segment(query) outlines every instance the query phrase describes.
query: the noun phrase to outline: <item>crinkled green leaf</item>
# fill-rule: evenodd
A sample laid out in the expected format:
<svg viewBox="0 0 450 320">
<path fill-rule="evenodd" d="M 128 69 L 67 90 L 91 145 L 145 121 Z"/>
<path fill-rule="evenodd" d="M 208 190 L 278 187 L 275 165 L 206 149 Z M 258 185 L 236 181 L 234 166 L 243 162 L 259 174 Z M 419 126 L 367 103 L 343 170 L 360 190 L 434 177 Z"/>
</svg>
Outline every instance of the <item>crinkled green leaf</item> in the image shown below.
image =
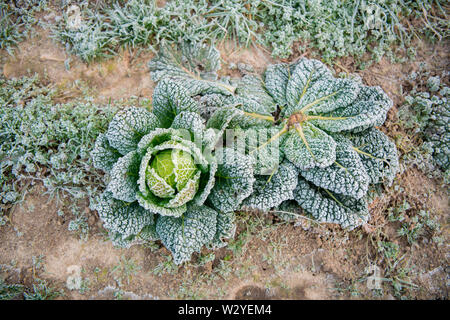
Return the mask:
<svg viewBox="0 0 450 320">
<path fill-rule="evenodd" d="M 203 246 L 209 244 L 213 240 L 216 233 L 217 223 L 217 212 L 206 206 L 196 206 L 190 205 L 185 214 L 178 218 L 168 217 L 163 216 L 158 219 L 156 225 L 156 230 L 162 242 L 172 253 L 174 263 L 177 265 L 190 260 L 192 253 L 199 252 Z"/>
<path fill-rule="evenodd" d="M 202 206 L 206 200 L 215 184 L 215 174 L 217 170 L 218 166 L 217 162 L 213 159 L 214 160 L 210 160 L 210 162 L 208 166 L 208 170 L 205 171 L 201 176 L 199 190 L 196 195 L 194 199 L 195 203 L 199 206 Z"/>
<path fill-rule="evenodd" d="M 304 123 L 302 126 L 302 130 L 304 137 L 304 141 L 300 132 L 292 128 L 286 135 L 286 137 L 283 141 L 282 149 L 287 159 L 297 166 L 300 170 L 307 170 L 316 167 L 323 168 L 331 165 L 336 159 L 336 143 L 332 137 L 320 129 L 309 123 Z"/>
<path fill-rule="evenodd" d="M 154 214 L 140 206 L 137 202 L 129 203 L 115 199 L 110 192 L 106 191 L 99 198 L 95 208 L 103 222 L 105 228 L 113 232 L 119 233 L 123 240 L 132 235 L 136 235 L 146 226 L 154 223 Z"/>
<path fill-rule="evenodd" d="M 283 110 L 283 115 L 289 116 L 292 112 L 297 110 L 302 106 L 304 106 L 303 101 L 307 101 L 311 102 L 317 99 L 316 96 L 318 97 L 322 96 L 324 91 L 323 82 L 332 78 L 332 75 L 330 71 L 324 64 L 317 60 L 303 58 L 291 69 L 289 80 L 286 86 L 285 97 L 287 102 L 288 108 Z M 279 83 L 283 86 L 284 86 L 284 83 Z"/>
<path fill-rule="evenodd" d="M 308 170 L 303 170 L 299 172 L 304 178 L 317 186 L 331 191 L 337 193 L 359 199 L 366 195 L 370 179 L 358 154 L 352 147 L 351 143 L 347 139 L 340 138 L 336 146 L 336 161 L 328 167 L 322 168 L 315 167 Z"/>
<path fill-rule="evenodd" d="M 250 157 L 235 151 L 229 148 L 224 148 L 220 150 L 220 155 L 216 154 L 219 162 L 217 171 L 215 176 L 215 183 L 208 198 L 208 203 L 210 203 L 212 207 L 222 212 L 226 212 L 233 211 L 238 209 L 243 199 L 247 198 L 252 192 L 255 179 L 253 175 L 253 162 Z"/>
<path fill-rule="evenodd" d="M 112 193 L 113 197 L 119 200 L 130 202 L 134 202 L 136 199 L 136 193 L 138 189 L 137 183 L 139 175 L 139 170 L 141 157 L 136 151 L 132 151 L 127 154 L 119 159 L 114 165 L 110 173 L 111 178 L 106 190 Z"/>
<path fill-rule="evenodd" d="M 153 99 L 152 103 L 153 107 L 152 113 L 160 120 L 161 127 L 166 128 L 170 127 L 176 116 L 183 111 L 199 112 L 199 107 L 196 101 L 191 98 L 187 90 L 180 84 L 174 81 L 165 79 L 159 82 L 155 88 L 153 95 Z"/>
<path fill-rule="evenodd" d="M 138 153 L 145 155 L 149 149 L 154 147 L 165 142 L 173 140 L 178 142 L 182 140 L 177 129 L 169 128 L 156 128 L 142 138 L 139 142 L 137 148 Z"/>
<path fill-rule="evenodd" d="M 214 47 L 199 43 L 190 43 L 184 42 L 177 46 L 162 45 L 157 56 L 149 62 L 149 68 L 151 72 L 152 79 L 155 81 L 160 81 L 165 79 L 169 79 L 177 82 L 183 85 L 191 97 L 199 94 L 212 93 L 231 94 L 234 92 L 234 88 L 217 80 L 217 72 L 220 68 L 220 54 Z"/>
<path fill-rule="evenodd" d="M 279 106 L 283 106 L 287 105 L 286 90 L 291 74 L 290 75 L 289 65 L 284 63 L 280 63 L 282 64 L 269 65 L 266 70 L 264 74 L 264 83 L 266 88 L 268 92 Z"/>
<path fill-rule="evenodd" d="M 261 176 L 257 176 L 253 188 L 254 192 L 247 198 L 243 201 L 242 205 L 244 208 L 257 209 L 264 211 L 268 211 L 271 207 L 276 207 L 284 201 L 293 198 L 293 191 L 297 185 L 298 175 L 297 171 L 294 165 L 293 165 L 286 160 L 279 165 L 278 170 L 274 171 L 273 175 Z"/>
<path fill-rule="evenodd" d="M 131 151 L 135 150 L 141 138 L 152 130 L 160 125 L 160 121 L 155 116 L 144 108 L 130 107 L 129 108 L 119 111 L 110 123 L 106 135 L 111 146 L 119 151 L 123 155 L 124 155 Z"/>
<path fill-rule="evenodd" d="M 113 246 L 127 249 L 134 245 L 144 244 L 146 242 L 159 240 L 159 236 L 156 232 L 156 225 L 154 221 L 154 223 L 144 226 L 138 234 L 134 235 L 134 234 L 127 237 L 123 237 L 123 235 L 119 233 L 115 232 L 109 232 L 109 237 L 112 242 Z"/>
<path fill-rule="evenodd" d="M 198 113 L 191 112 L 187 111 L 183 111 L 178 114 L 174 119 L 172 125 L 171 123 L 171 128 L 185 130 L 190 132 L 192 141 L 198 145 L 202 145 L 204 139 L 205 127 L 204 121 Z"/>
<path fill-rule="evenodd" d="M 330 112 L 320 114 L 324 119 L 311 120 L 310 122 L 319 127 L 327 131 L 336 132 L 353 130 L 351 131 L 361 131 L 368 127 L 381 125 L 386 120 L 386 115 L 392 104 L 392 102 L 386 94 L 378 87 L 369 87 L 363 86 L 357 98 L 351 104 L 337 108 Z"/>
<path fill-rule="evenodd" d="M 281 134 L 282 126 L 268 128 L 262 127 L 254 127 L 244 130 L 235 130 L 237 138 L 234 144 L 234 149 L 241 153 L 246 153 L 254 160 L 254 171 L 256 175 L 270 175 L 276 167 L 277 168 L 283 157 L 282 151 L 280 147 L 283 143 L 285 135 Z"/>
<path fill-rule="evenodd" d="M 208 246 L 209 248 L 216 249 L 224 247 L 227 243 L 224 240 L 233 238 L 235 234 L 236 228 L 235 219 L 235 215 L 232 211 L 230 212 L 219 212 L 217 216 L 216 234 L 215 235 L 212 242 Z"/>
<path fill-rule="evenodd" d="M 260 106 L 257 113 L 269 115 L 276 111 L 276 104 L 272 97 L 268 94 L 261 79 L 251 75 L 247 75 L 242 78 L 238 85 L 236 89 L 236 94 L 247 100 L 254 102 Z"/>
<path fill-rule="evenodd" d="M 105 134 L 100 134 L 97 138 L 93 150 L 91 151 L 91 155 L 93 160 L 93 164 L 95 168 L 108 172 L 112 169 L 113 166 L 122 155 L 118 151 L 111 147 L 107 138 Z"/>
<path fill-rule="evenodd" d="M 369 214 L 367 202 L 365 198 L 362 198 L 358 200 L 350 197 L 331 193 L 330 191 L 317 187 L 300 177 L 299 177 L 297 186 L 294 191 L 294 198 L 302 208 L 312 215 L 318 222 L 333 223 L 339 224 L 343 227 L 352 229 L 367 222 L 369 218 Z"/>
<path fill-rule="evenodd" d="M 345 136 L 352 142 L 354 150 L 357 152 L 364 166 L 372 184 L 385 183 L 383 184 L 391 185 L 399 168 L 398 153 L 395 145 L 384 133 L 374 128 L 370 129 L 357 134 L 349 134 Z"/>
<path fill-rule="evenodd" d="M 234 106 L 225 106 L 215 111 L 209 119 L 206 125 L 207 128 L 213 128 L 218 130 L 218 131 L 223 133 L 226 128 L 231 128 L 230 123 L 235 117 L 239 115 L 243 115 L 244 113 L 243 111 L 238 109 Z"/>
</svg>

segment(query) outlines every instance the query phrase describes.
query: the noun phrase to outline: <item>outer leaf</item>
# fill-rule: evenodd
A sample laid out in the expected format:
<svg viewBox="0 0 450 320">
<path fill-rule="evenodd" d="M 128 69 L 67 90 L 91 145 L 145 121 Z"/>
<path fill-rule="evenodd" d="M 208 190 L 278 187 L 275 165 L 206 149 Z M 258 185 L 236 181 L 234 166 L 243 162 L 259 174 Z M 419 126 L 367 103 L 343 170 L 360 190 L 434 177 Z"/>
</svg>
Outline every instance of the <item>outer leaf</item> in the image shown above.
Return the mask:
<svg viewBox="0 0 450 320">
<path fill-rule="evenodd" d="M 201 147 L 202 144 L 205 130 L 205 126 L 204 121 L 198 113 L 191 112 L 187 111 L 183 111 L 178 114 L 174 119 L 172 125 L 171 123 L 171 128 L 178 129 L 183 129 L 191 132 L 191 140 Z"/>
<path fill-rule="evenodd" d="M 306 110 L 314 114 L 320 112 L 329 112 L 339 107 L 343 107 L 354 101 L 360 89 L 356 82 L 346 79 L 337 79 L 333 78 L 328 68 L 319 61 L 315 60 L 301 59 L 294 68 L 286 89 L 286 99 L 289 106 L 282 111 L 283 117 L 287 117 L 296 112 L 301 110 L 306 112 Z"/>
<path fill-rule="evenodd" d="M 330 119 L 318 120 L 313 120 L 310 122 L 325 130 L 333 132 L 348 131 L 360 131 L 372 126 L 380 125 L 385 121 L 387 112 L 392 105 L 392 102 L 386 94 L 378 87 L 369 87 L 363 86 L 355 101 L 349 105 L 338 108 L 328 113 L 321 114 L 322 117 Z"/>
<path fill-rule="evenodd" d="M 290 76 L 289 65 L 282 63 L 281 64 L 271 65 L 268 66 L 264 74 L 264 78 L 265 86 L 268 92 L 273 98 L 278 105 L 283 106 L 287 105 L 286 90 Z"/>
<path fill-rule="evenodd" d="M 136 149 L 137 145 L 141 138 L 152 130 L 161 124 L 155 116 L 144 108 L 130 107 L 129 108 L 119 111 L 110 123 L 106 135 L 111 146 L 119 151 L 123 155 L 127 154 L 127 153 Z"/>
<path fill-rule="evenodd" d="M 180 142 L 182 140 L 177 129 L 169 128 L 157 128 L 148 134 L 143 137 L 139 142 L 137 148 L 138 153 L 145 155 L 149 148 L 154 148 L 155 146 L 171 140 Z"/>
<path fill-rule="evenodd" d="M 213 239 L 216 233 L 217 219 L 217 212 L 212 209 L 205 206 L 200 207 L 196 206 L 189 206 L 188 211 L 182 216 L 178 218 L 168 217 L 160 217 L 157 221 L 156 226 L 156 230 L 163 244 L 172 252 L 175 264 L 177 265 L 190 260 L 192 253 L 199 252 L 203 246 L 209 244 Z"/>
<path fill-rule="evenodd" d="M 253 162 L 251 158 L 243 154 L 240 154 L 229 148 L 225 148 L 221 150 L 221 154 L 217 155 L 219 159 L 219 163 L 214 186 L 208 198 L 208 202 L 217 210 L 223 212 L 230 212 L 238 209 L 243 199 L 247 198 L 252 192 L 255 179 L 253 175 Z"/>
<path fill-rule="evenodd" d="M 316 167 L 308 170 L 300 171 L 300 173 L 303 177 L 317 186 L 340 194 L 350 196 L 359 199 L 367 194 L 369 182 L 369 177 L 358 154 L 352 147 L 351 143 L 345 139 L 340 138 L 336 140 L 338 143 L 336 147 L 336 161 L 331 165 L 325 168 L 320 168 Z"/>
<path fill-rule="evenodd" d="M 138 189 L 137 181 L 138 179 L 139 169 L 141 157 L 136 151 L 131 151 L 126 155 L 120 158 L 113 167 L 110 174 L 111 178 L 106 190 L 110 192 L 116 199 L 128 202 L 134 202 L 136 199 L 136 193 Z"/>
<path fill-rule="evenodd" d="M 254 161 L 254 171 L 256 175 L 269 175 L 277 168 L 283 157 L 283 154 L 281 146 L 285 137 L 282 133 L 282 126 L 268 128 L 262 127 L 254 127 L 244 130 L 235 130 L 237 138 L 234 147 L 237 152 L 248 154 Z"/>
<path fill-rule="evenodd" d="M 105 134 L 101 134 L 97 137 L 94 148 L 91 153 L 93 160 L 93 164 L 95 168 L 108 172 L 112 169 L 113 166 L 122 155 L 118 151 L 111 147 L 107 138 Z"/>
<path fill-rule="evenodd" d="M 333 223 L 337 223 L 343 226 L 342 227 L 352 229 L 368 221 L 369 213 L 367 205 L 367 201 L 363 198 L 357 200 L 351 197 L 333 194 L 317 187 L 302 178 L 299 178 L 297 187 L 294 191 L 294 198 L 302 208 L 312 215 L 318 222 Z"/>
<path fill-rule="evenodd" d="M 123 248 L 129 248 L 134 245 L 142 244 L 150 241 L 154 241 L 159 240 L 159 236 L 156 232 L 156 224 L 151 224 L 142 228 L 142 230 L 136 235 L 132 235 L 124 238 L 122 234 L 115 232 L 109 232 L 109 237 L 112 242 L 113 246 Z"/>
<path fill-rule="evenodd" d="M 293 165 L 287 161 L 283 161 L 280 165 L 277 171 L 271 176 L 257 176 L 253 187 L 254 191 L 249 197 L 244 200 L 242 204 L 244 208 L 256 209 L 266 211 L 273 207 L 276 207 L 284 201 L 293 198 L 293 191 L 297 185 L 298 177 L 297 171 Z"/>
<path fill-rule="evenodd" d="M 162 216 L 178 217 L 182 215 L 187 210 L 186 203 L 178 207 L 170 208 L 165 206 L 170 200 L 166 201 L 162 201 L 163 199 L 156 197 L 152 193 L 148 193 L 144 195 L 139 191 L 136 197 L 139 204 L 141 206 L 147 210 L 156 214 L 160 214 Z"/>
<path fill-rule="evenodd" d="M 375 128 L 372 128 L 358 134 L 348 134 L 347 137 L 352 142 L 354 150 L 356 150 L 364 166 L 372 184 L 384 183 L 388 185 L 391 185 L 399 168 L 398 155 L 395 144 L 383 133 Z"/>
<path fill-rule="evenodd" d="M 226 242 L 223 241 L 226 239 L 231 239 L 234 237 L 236 229 L 235 216 L 234 212 L 219 212 L 217 216 L 216 234 L 215 235 L 212 242 L 207 246 L 213 249 L 217 249 L 226 246 Z"/>
<path fill-rule="evenodd" d="M 313 91 L 317 88 L 321 88 L 321 81 L 332 78 L 332 75 L 330 71 L 324 64 L 317 60 L 302 58 L 292 70 L 289 80 L 286 86 L 285 96 L 287 103 L 290 108 L 295 108 L 299 106 L 305 94 L 309 91 Z M 292 112 L 290 111 L 287 113 L 282 113 L 286 115 Z"/>
<path fill-rule="evenodd" d="M 300 170 L 307 170 L 316 167 L 323 168 L 331 165 L 336 159 L 336 143 L 333 138 L 320 129 L 306 122 L 302 127 L 302 131 L 307 144 L 306 145 L 302 138 L 301 133 L 293 129 L 290 130 L 282 145 L 282 149 L 287 159 L 297 166 Z"/>
<path fill-rule="evenodd" d="M 184 42 L 177 47 L 173 47 L 162 45 L 157 57 L 156 57 L 149 62 L 149 68 L 151 72 L 152 79 L 155 81 L 160 81 L 164 79 L 170 79 L 180 83 L 185 87 L 191 96 L 208 93 L 220 93 L 228 95 L 234 93 L 234 88 L 217 81 L 217 72 L 220 68 L 220 54 L 215 48 L 199 43 L 190 43 Z"/>
<path fill-rule="evenodd" d="M 198 112 L 199 108 L 198 104 L 190 96 L 187 90 L 182 86 L 172 80 L 162 80 L 157 85 L 153 94 L 153 109 L 152 111 L 160 121 L 162 127 L 166 128 L 170 127 L 176 116 L 178 114 L 184 111 Z"/>
<path fill-rule="evenodd" d="M 270 114 L 276 111 L 276 103 L 273 99 L 267 92 L 263 85 L 262 80 L 254 76 L 248 75 L 243 77 L 236 89 L 236 94 L 246 99 L 258 104 L 260 107 L 258 113 L 271 115 Z"/>
<path fill-rule="evenodd" d="M 146 171 L 146 175 L 145 182 L 146 180 L 146 185 L 152 193 L 156 196 L 160 198 L 173 198 L 173 197 L 175 193 L 175 189 L 167 183 L 164 179 L 160 177 L 154 169 L 149 166 L 148 165 Z"/>
<path fill-rule="evenodd" d="M 215 174 L 217 170 L 218 166 L 217 162 L 213 159 L 211 159 L 209 163 L 208 169 L 205 175 L 204 173 L 201 177 L 199 189 L 194 199 L 196 205 L 201 206 L 203 205 L 210 193 L 215 184 Z"/>
<path fill-rule="evenodd" d="M 104 226 L 111 231 L 120 234 L 123 240 L 132 235 L 137 235 L 145 226 L 154 224 L 154 217 L 153 213 L 144 209 L 136 202 L 130 203 L 123 202 L 119 200 L 114 199 L 110 192 L 106 191 L 99 198 L 95 208 L 103 222 Z"/>
</svg>

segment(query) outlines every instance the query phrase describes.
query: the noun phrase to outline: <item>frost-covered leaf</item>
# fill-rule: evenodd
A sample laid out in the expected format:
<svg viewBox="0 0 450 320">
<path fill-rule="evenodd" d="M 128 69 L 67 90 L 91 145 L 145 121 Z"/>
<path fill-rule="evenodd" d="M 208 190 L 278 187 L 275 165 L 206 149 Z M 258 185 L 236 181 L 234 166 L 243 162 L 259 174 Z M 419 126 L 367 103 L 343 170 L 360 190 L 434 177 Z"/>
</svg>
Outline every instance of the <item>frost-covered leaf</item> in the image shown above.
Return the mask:
<svg viewBox="0 0 450 320">
<path fill-rule="evenodd" d="M 302 170 L 307 170 L 316 167 L 323 168 L 331 165 L 336 159 L 336 143 L 332 137 L 320 129 L 309 123 L 306 123 L 297 129 L 291 129 L 284 140 L 282 147 L 286 158 Z"/>
<path fill-rule="evenodd" d="M 201 207 L 190 205 L 185 214 L 178 218 L 168 217 L 163 216 L 158 219 L 156 225 L 156 230 L 162 242 L 172 253 L 174 261 L 177 265 L 190 260 L 192 253 L 199 252 L 203 246 L 209 244 L 213 240 L 216 233 L 217 223 L 217 212 L 206 206 Z"/>
<path fill-rule="evenodd" d="M 214 47 L 199 43 L 190 43 L 184 42 L 177 46 L 170 46 L 162 45 L 160 50 L 157 56 L 149 62 L 149 68 L 151 72 L 152 79 L 155 81 L 160 81 L 165 79 L 169 79 L 177 82 L 183 85 L 190 96 L 209 93 L 219 93 L 229 95 L 234 92 L 234 88 L 217 80 L 217 72 L 220 68 L 220 54 Z"/>
<path fill-rule="evenodd" d="M 152 112 L 160 121 L 161 127 L 166 128 L 170 127 L 176 116 L 183 111 L 198 112 L 199 107 L 196 101 L 191 98 L 187 90 L 181 85 L 172 80 L 165 79 L 159 82 L 156 87 L 153 94 L 153 108 Z"/>
<path fill-rule="evenodd" d="M 143 227 L 139 233 L 135 235 L 134 234 L 127 237 L 125 237 L 121 234 L 117 232 L 113 232 L 109 231 L 109 238 L 112 242 L 113 246 L 121 248 L 125 248 L 127 249 L 134 245 L 144 244 L 146 242 L 159 240 L 159 236 L 156 232 L 156 226 L 155 222 Z"/>
<path fill-rule="evenodd" d="M 358 96 L 351 104 L 340 107 L 330 112 L 320 114 L 319 119 L 309 121 L 324 130 L 334 132 L 347 131 L 351 130 L 357 132 L 372 126 L 377 126 L 384 123 L 388 111 L 392 105 L 392 102 L 386 94 L 378 87 L 371 87 L 363 86 L 360 91 Z"/>
<path fill-rule="evenodd" d="M 253 188 L 254 192 L 247 198 L 243 201 L 242 205 L 244 208 L 257 209 L 264 211 L 268 211 L 271 207 L 276 207 L 284 201 L 293 198 L 293 191 L 297 185 L 298 175 L 295 166 L 287 161 L 284 161 L 279 165 L 278 170 L 274 171 L 273 175 L 269 176 L 257 176 Z"/>
<path fill-rule="evenodd" d="M 358 154 L 368 174 L 371 184 L 383 183 L 387 185 L 391 185 L 399 168 L 398 153 L 395 145 L 384 133 L 374 128 L 370 129 L 357 134 L 349 134 L 345 136 L 353 143 L 353 148 Z"/>
<path fill-rule="evenodd" d="M 238 152 L 247 154 L 254 160 L 254 173 L 257 175 L 270 175 L 279 164 L 283 158 L 283 154 L 280 147 L 283 143 L 285 137 L 282 133 L 283 129 L 281 125 L 280 126 L 268 128 L 262 127 L 254 127 L 243 130 L 234 130 L 237 138 L 233 148 Z"/>
<path fill-rule="evenodd" d="M 108 172 L 112 169 L 113 166 L 122 155 L 118 151 L 111 147 L 107 138 L 105 134 L 100 134 L 97 138 L 94 147 L 95 148 L 91 151 L 91 155 L 93 160 L 93 164 L 95 168 Z"/>
<path fill-rule="evenodd" d="M 265 86 L 268 92 L 279 106 L 284 106 L 287 104 L 286 95 L 286 90 L 290 75 L 289 65 L 284 63 L 280 63 L 282 64 L 270 65 L 268 66 L 264 74 L 264 80 Z"/>
<path fill-rule="evenodd" d="M 289 108 L 293 108 L 288 111 L 283 111 L 283 113 L 287 115 L 302 105 L 303 100 L 306 94 L 310 92 L 316 92 L 317 88 L 319 91 L 316 95 L 320 92 L 322 92 L 322 84 L 324 80 L 328 80 L 332 78 L 332 75 L 330 71 L 324 64 L 317 60 L 302 58 L 290 72 L 290 76 L 286 85 L 285 97 Z M 285 84 L 283 80 L 280 88 L 283 88 Z M 279 73 L 282 68 L 278 68 Z M 316 100 L 311 98 L 308 100 Z"/>
<path fill-rule="evenodd" d="M 369 217 L 369 213 L 366 199 L 362 198 L 358 200 L 350 197 L 334 194 L 328 190 L 317 187 L 300 177 L 297 186 L 294 191 L 294 198 L 302 208 L 312 215 L 318 222 L 333 223 L 339 224 L 343 227 L 352 229 L 368 221 Z"/>
<path fill-rule="evenodd" d="M 129 108 L 119 111 L 110 123 L 106 135 L 111 146 L 119 151 L 123 155 L 127 154 L 127 153 L 136 149 L 137 145 L 141 138 L 152 130 L 161 125 L 156 116 L 143 108 L 133 107 L 129 107 Z"/>
<path fill-rule="evenodd" d="M 270 114 L 276 111 L 276 103 L 273 99 L 267 92 L 261 79 L 254 76 L 247 75 L 241 79 L 236 89 L 236 94 L 249 101 L 247 103 L 255 102 L 259 107 L 258 113 L 271 115 Z M 250 111 L 249 109 L 245 111 Z"/>
<path fill-rule="evenodd" d="M 165 142 L 173 140 L 180 142 L 182 139 L 177 129 L 169 128 L 157 128 L 141 138 L 139 142 L 137 148 L 138 153 L 145 155 L 149 149 L 154 147 Z"/>
<path fill-rule="evenodd" d="M 215 235 L 212 242 L 207 246 L 213 249 L 217 249 L 226 246 L 227 243 L 224 240 L 233 238 L 235 234 L 236 228 L 235 220 L 235 216 L 234 212 L 219 212 L 217 216 L 216 234 Z"/>
<path fill-rule="evenodd" d="M 159 214 L 162 216 L 180 217 L 187 209 L 186 204 L 173 208 L 169 208 L 165 206 L 171 199 L 162 199 L 154 195 L 150 192 L 148 192 L 144 195 L 142 192 L 138 191 L 136 197 L 139 204 L 141 206 L 147 210 L 155 214 Z"/>
<path fill-rule="evenodd" d="M 137 235 L 145 226 L 154 224 L 154 214 L 151 212 L 141 207 L 137 202 L 129 203 L 114 199 L 110 192 L 106 191 L 99 198 L 95 208 L 103 222 L 104 226 L 109 230 L 116 233 L 119 233 L 123 240 L 132 235 Z"/>
<path fill-rule="evenodd" d="M 114 165 L 110 173 L 111 178 L 106 190 L 110 192 L 116 199 L 128 202 L 134 202 L 136 199 L 136 193 L 138 189 L 137 183 L 141 157 L 136 151 L 132 151 L 127 154 L 119 159 Z"/>
<path fill-rule="evenodd" d="M 208 198 L 208 203 L 210 203 L 212 207 L 222 212 L 226 212 L 233 211 L 238 209 L 243 199 L 247 198 L 252 192 L 255 179 L 253 175 L 253 162 L 250 157 L 236 152 L 232 149 L 228 148 L 224 148 L 220 150 L 220 155 L 215 154 L 219 162 L 217 171 L 215 177 L 215 183 Z"/>
<path fill-rule="evenodd" d="M 351 143 L 345 139 L 341 138 L 337 140 L 336 151 L 336 161 L 329 166 L 324 168 L 315 167 L 308 170 L 303 170 L 299 172 L 305 179 L 311 182 L 315 185 L 322 188 L 327 189 L 333 192 L 359 199 L 367 194 L 369 182 L 369 177 L 361 160 L 357 152 L 352 147 Z"/>
</svg>

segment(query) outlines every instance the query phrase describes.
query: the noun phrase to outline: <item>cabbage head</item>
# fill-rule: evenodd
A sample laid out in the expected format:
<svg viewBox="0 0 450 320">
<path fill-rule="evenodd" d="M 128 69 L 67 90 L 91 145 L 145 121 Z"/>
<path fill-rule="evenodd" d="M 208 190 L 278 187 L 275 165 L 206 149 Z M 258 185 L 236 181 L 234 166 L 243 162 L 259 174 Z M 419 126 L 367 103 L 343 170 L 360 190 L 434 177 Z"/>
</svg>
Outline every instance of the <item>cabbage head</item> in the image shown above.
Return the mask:
<svg viewBox="0 0 450 320">
<path fill-rule="evenodd" d="M 95 167 L 107 173 L 108 184 L 103 194 L 99 197 L 95 207 L 105 226 L 109 231 L 114 244 L 126 247 L 133 244 L 149 240 L 159 240 L 172 252 L 176 265 L 189 260 L 193 252 L 199 252 L 204 245 L 215 248 L 225 245 L 223 240 L 234 235 L 234 211 L 238 209 L 244 199 L 252 193 L 254 180 L 252 158 L 228 148 L 216 148 L 224 130 L 207 129 L 202 118 L 198 115 L 198 103 L 187 95 L 184 88 L 171 81 L 160 81 L 155 89 L 153 99 L 153 108 L 151 112 L 143 108 L 132 107 L 119 111 L 110 123 L 106 132 L 98 136 L 92 155 Z"/>
</svg>

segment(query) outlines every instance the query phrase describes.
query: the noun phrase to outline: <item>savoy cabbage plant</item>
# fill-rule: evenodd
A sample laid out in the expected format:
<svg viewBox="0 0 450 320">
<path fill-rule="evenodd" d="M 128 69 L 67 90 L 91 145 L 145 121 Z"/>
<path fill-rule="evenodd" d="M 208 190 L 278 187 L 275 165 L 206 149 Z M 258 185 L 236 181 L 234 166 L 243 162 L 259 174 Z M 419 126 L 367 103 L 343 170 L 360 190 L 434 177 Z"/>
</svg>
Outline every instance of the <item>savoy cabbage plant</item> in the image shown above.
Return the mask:
<svg viewBox="0 0 450 320">
<path fill-rule="evenodd" d="M 234 220 L 234 211 L 238 209 L 243 199 L 250 195 L 253 190 L 254 177 L 251 157 L 236 152 L 231 148 L 215 148 L 221 136 L 221 130 L 207 129 L 202 118 L 198 114 L 199 103 L 188 95 L 185 88 L 171 80 L 164 80 L 159 82 L 154 92 L 152 113 L 143 108 L 132 107 L 118 112 L 110 123 L 107 132 L 98 136 L 92 155 L 96 167 L 108 173 L 109 181 L 105 191 L 99 198 L 96 208 L 105 226 L 110 232 L 111 238 L 116 245 L 125 246 L 148 240 L 159 240 L 172 252 L 176 265 L 189 260 L 193 252 L 199 252 L 204 245 L 214 248 L 224 246 L 223 239 L 232 237 L 235 229 Z"/>
<path fill-rule="evenodd" d="M 233 85 L 233 90 L 222 90 L 224 81 L 215 77 L 203 78 L 201 72 L 189 72 L 193 65 L 204 73 L 205 65 L 216 66 L 208 70 L 214 73 L 218 70 L 218 57 L 212 55 L 203 58 L 217 60 L 194 64 L 186 61 L 198 61 L 199 50 L 190 50 L 178 49 L 176 58 L 163 51 L 148 64 L 154 80 L 170 79 L 188 88 L 188 93 L 206 109 L 212 107 L 212 113 L 201 113 L 208 116 L 207 127 L 219 129 L 230 128 L 239 138 L 232 148 L 253 158 L 256 178 L 251 195 L 244 200 L 241 207 L 266 211 L 280 206 L 286 201 L 294 200 L 307 212 L 320 222 L 338 223 L 345 227 L 353 228 L 367 222 L 369 215 L 367 199 L 369 185 L 391 184 L 398 169 L 398 157 L 395 144 L 377 128 L 383 124 L 393 103 L 380 87 L 369 87 L 351 79 L 337 79 L 321 61 L 303 58 L 291 65 L 283 63 L 269 66 L 261 78 L 249 74 Z"/>
<path fill-rule="evenodd" d="M 384 123 L 392 102 L 380 87 L 369 87 L 350 79 L 335 79 L 330 70 L 319 61 L 304 58 L 291 65 L 283 64 L 272 65 L 268 67 L 262 79 L 245 79 L 235 91 L 247 99 L 260 102 L 251 109 L 246 109 L 248 104 L 244 103 L 236 106 L 242 110 L 243 117 L 259 119 L 279 129 L 271 138 L 256 145 L 249 144 L 251 149 L 249 154 L 254 156 L 256 162 L 268 162 L 267 151 L 262 156 L 258 156 L 264 149 L 277 148 L 279 153 L 271 153 L 279 157 L 269 177 L 257 177 L 253 194 L 245 200 L 244 205 L 264 210 L 280 205 L 285 201 L 293 199 L 306 211 L 319 221 L 336 223 L 352 228 L 367 222 L 369 215 L 366 199 L 370 184 L 391 184 L 398 169 L 398 157 L 395 145 L 386 135 L 376 128 Z M 295 173 L 286 174 L 287 168 Z M 281 187 L 285 188 L 284 193 L 277 189 Z M 240 125 L 238 120 L 234 125 Z M 283 182 L 277 184 L 277 179 Z"/>
</svg>

